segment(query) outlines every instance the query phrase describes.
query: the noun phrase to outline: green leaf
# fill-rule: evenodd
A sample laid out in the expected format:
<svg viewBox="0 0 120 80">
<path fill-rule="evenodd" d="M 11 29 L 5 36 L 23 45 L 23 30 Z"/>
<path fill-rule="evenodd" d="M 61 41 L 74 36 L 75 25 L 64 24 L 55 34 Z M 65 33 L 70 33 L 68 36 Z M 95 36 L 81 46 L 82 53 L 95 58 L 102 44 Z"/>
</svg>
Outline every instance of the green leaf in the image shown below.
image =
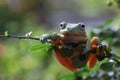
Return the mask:
<svg viewBox="0 0 120 80">
<path fill-rule="evenodd" d="M 59 79 L 60 80 L 75 80 L 75 75 L 70 73 L 71 74 L 65 74 L 60 76 Z"/>
<path fill-rule="evenodd" d="M 110 46 L 106 52 L 106 54 L 105 54 L 107 58 L 112 59 L 112 58 L 117 56 L 115 55 L 117 54 L 111 53 L 112 50 Z"/>
<path fill-rule="evenodd" d="M 109 27 L 109 26 L 113 21 L 114 20 L 110 19 L 108 20 L 104 23 L 105 24 L 100 27 L 102 29 L 103 29 L 107 27 Z"/>
<path fill-rule="evenodd" d="M 91 39 L 94 35 L 95 37 L 95 34 L 92 30 L 89 34 L 89 36 Z"/>
<path fill-rule="evenodd" d="M 33 51 L 42 50 L 48 50 L 52 47 L 51 46 L 50 44 L 38 44 L 34 46 L 29 50 Z"/>
<path fill-rule="evenodd" d="M 8 31 L 5 31 L 4 34 L 6 36 L 8 36 Z"/>
<path fill-rule="evenodd" d="M 117 7 L 120 8 L 120 0 L 116 0 L 117 4 Z"/>
<path fill-rule="evenodd" d="M 105 62 L 107 63 L 102 63 L 100 67 L 100 69 L 104 70 L 105 71 L 109 71 L 114 69 L 114 63 L 110 62 Z"/>
<path fill-rule="evenodd" d="M 117 56 L 116 54 L 115 58 L 116 60 L 120 60 L 120 56 Z"/>
<path fill-rule="evenodd" d="M 113 20 L 110 19 L 106 21 L 104 25 L 105 26 L 107 26 L 112 23 Z"/>
</svg>

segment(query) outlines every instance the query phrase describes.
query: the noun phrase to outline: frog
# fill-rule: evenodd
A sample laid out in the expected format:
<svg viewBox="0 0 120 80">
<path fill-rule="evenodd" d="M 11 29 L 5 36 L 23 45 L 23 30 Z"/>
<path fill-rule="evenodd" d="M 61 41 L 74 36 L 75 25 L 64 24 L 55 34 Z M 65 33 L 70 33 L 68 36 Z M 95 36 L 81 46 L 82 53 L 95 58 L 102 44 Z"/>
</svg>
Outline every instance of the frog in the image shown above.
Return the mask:
<svg viewBox="0 0 120 80">
<path fill-rule="evenodd" d="M 108 47 L 109 46 L 100 44 L 98 37 L 94 37 L 90 40 L 91 39 L 88 39 L 85 29 L 85 24 L 81 22 L 77 23 L 72 23 L 62 22 L 59 24 L 60 32 L 59 34 L 55 33 L 51 34 L 53 35 L 48 34 L 44 34 L 40 37 L 40 41 L 43 43 L 47 43 L 48 42 L 52 44 L 52 48 L 55 55 L 58 61 L 64 66 L 70 70 L 74 72 L 78 71 L 78 70 L 87 65 L 88 65 L 89 68 L 93 68 L 95 65 L 98 59 L 99 60 L 103 60 L 105 56 L 104 53 L 105 49 L 106 51 Z"/>
</svg>

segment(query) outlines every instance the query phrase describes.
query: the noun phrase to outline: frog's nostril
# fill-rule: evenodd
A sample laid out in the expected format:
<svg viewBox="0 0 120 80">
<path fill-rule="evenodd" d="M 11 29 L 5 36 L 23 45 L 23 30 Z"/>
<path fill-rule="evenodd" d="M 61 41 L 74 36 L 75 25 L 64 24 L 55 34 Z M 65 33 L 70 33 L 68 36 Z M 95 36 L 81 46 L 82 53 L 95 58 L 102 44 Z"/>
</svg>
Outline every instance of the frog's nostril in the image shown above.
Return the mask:
<svg viewBox="0 0 120 80">
<path fill-rule="evenodd" d="M 70 31 L 70 28 L 67 28 L 68 31 Z"/>
</svg>

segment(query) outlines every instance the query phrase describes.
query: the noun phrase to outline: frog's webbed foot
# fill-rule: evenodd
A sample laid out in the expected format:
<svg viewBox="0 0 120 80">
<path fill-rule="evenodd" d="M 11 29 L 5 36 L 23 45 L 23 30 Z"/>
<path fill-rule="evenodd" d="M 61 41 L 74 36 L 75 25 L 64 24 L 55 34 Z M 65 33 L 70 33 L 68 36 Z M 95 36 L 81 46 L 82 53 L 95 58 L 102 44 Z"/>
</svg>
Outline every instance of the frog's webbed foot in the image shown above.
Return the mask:
<svg viewBox="0 0 120 80">
<path fill-rule="evenodd" d="M 54 32 L 53 34 L 42 34 L 39 38 L 42 44 L 43 43 L 50 43 L 52 39 L 53 40 L 58 40 L 60 37 L 58 34 Z"/>
<path fill-rule="evenodd" d="M 55 31 L 53 34 L 52 32 L 52 39 L 57 40 L 61 39 L 60 38 L 59 33 L 58 35 Z"/>
<path fill-rule="evenodd" d="M 106 51 L 108 50 L 109 46 L 108 44 L 104 43 L 100 43 L 98 38 L 96 37 L 94 37 L 91 41 L 92 51 L 95 55 L 99 61 L 104 60 Z"/>
<path fill-rule="evenodd" d="M 42 44 L 43 43 L 47 43 L 51 41 L 51 35 L 47 34 L 42 34 L 39 38 Z"/>
</svg>

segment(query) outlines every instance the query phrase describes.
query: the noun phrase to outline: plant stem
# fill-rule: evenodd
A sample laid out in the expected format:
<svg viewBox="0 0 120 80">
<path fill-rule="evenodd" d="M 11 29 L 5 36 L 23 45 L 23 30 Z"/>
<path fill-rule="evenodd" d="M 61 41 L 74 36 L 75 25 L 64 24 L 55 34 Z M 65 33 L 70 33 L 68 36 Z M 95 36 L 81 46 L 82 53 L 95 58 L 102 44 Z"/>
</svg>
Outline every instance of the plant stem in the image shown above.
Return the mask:
<svg viewBox="0 0 120 80">
<path fill-rule="evenodd" d="M 120 57 L 115 54 L 110 52 L 108 56 L 105 56 L 108 58 L 113 60 L 119 64 L 120 66 L 120 61 L 116 59 Z"/>
<path fill-rule="evenodd" d="M 41 40 L 37 37 L 33 37 L 29 36 L 30 37 L 25 36 L 21 36 L 11 35 L 4 36 L 6 35 L 0 35 L 0 37 L 7 37 L 11 38 L 24 39 L 28 39 L 37 40 Z"/>
</svg>

